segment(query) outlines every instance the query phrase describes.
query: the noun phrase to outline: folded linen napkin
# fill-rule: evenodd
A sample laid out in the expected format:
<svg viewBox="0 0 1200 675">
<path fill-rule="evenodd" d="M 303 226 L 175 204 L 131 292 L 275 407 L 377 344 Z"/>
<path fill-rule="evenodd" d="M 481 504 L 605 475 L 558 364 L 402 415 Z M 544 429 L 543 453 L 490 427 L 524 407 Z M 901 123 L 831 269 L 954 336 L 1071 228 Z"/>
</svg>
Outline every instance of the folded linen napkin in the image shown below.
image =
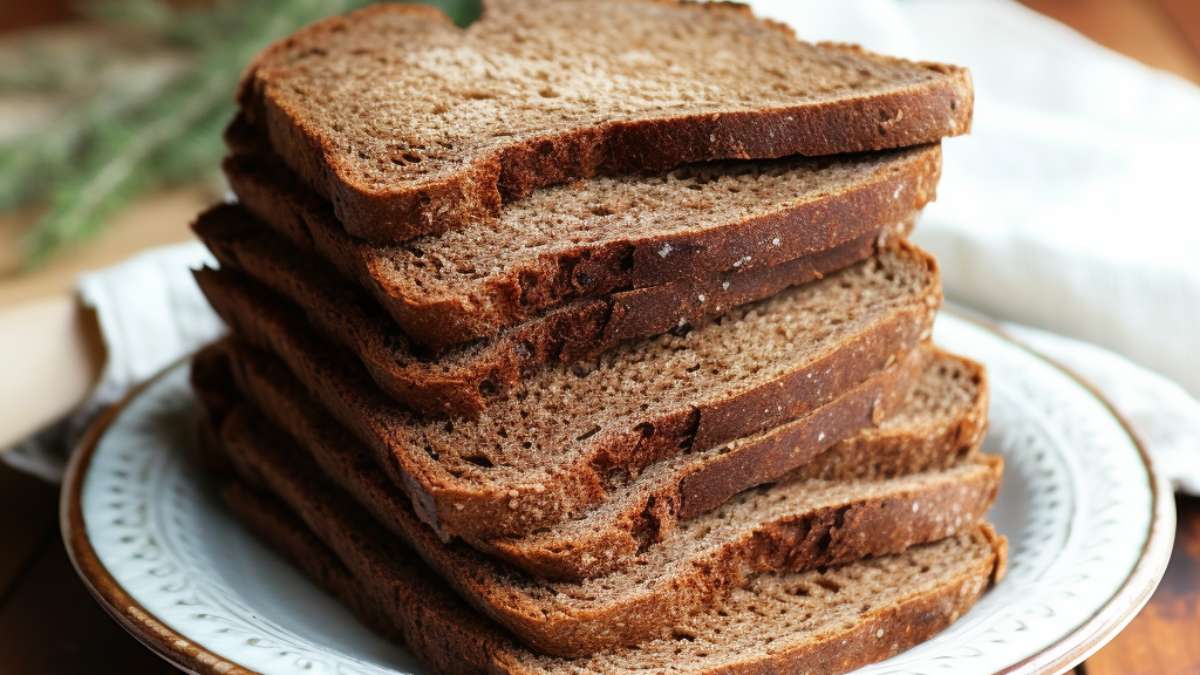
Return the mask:
<svg viewBox="0 0 1200 675">
<path fill-rule="evenodd" d="M 1200 402 L 1175 383 L 1115 353 L 1088 343 L 1018 324 L 1006 323 L 1004 329 L 1019 340 L 1070 369 L 1097 388 L 1129 424 L 1149 452 L 1157 469 L 1168 478 L 1176 489 L 1192 495 L 1200 495 Z"/>
<path fill-rule="evenodd" d="M 1165 472 L 1179 488 L 1200 495 L 1200 364 L 1200 274 L 1200 223 L 1184 201 L 1195 187 L 1194 170 L 1181 164 L 1199 155 L 1200 89 L 1099 47 L 1064 27 L 1010 2 L 933 0 L 838 3 L 761 0 L 753 3 L 757 12 L 792 24 L 801 37 L 858 42 L 879 51 L 959 63 L 972 67 L 976 89 L 976 120 L 971 136 L 947 141 L 942 189 L 922 220 L 915 238 L 939 257 L 949 297 L 1009 323 L 1015 334 L 1093 381 L 1131 422 Z M 109 359 L 93 398 L 75 417 L 0 455 L 8 461 L 52 479 L 61 474 L 66 450 L 90 415 L 163 366 L 219 334 L 221 326 L 198 293 L 187 269 L 209 259 L 198 243 L 148 253 L 81 279 L 80 298 L 98 312 Z M 1067 336 L 1106 346 L 1112 352 Z"/>
<path fill-rule="evenodd" d="M 106 352 L 106 359 L 99 380 L 86 402 L 60 423 L 50 426 L 8 450 L 0 451 L 0 457 L 11 465 L 56 483 L 61 479 L 69 453 L 96 415 L 117 401 L 133 386 L 147 379 L 171 363 L 221 335 L 226 330 L 197 287 L 190 270 L 206 264 L 216 265 L 210 253 L 197 241 L 148 250 L 112 267 L 81 275 L 77 285 L 78 300 L 95 311 Z"/>
<path fill-rule="evenodd" d="M 938 200 L 927 208 L 913 239 L 939 258 L 949 298 L 994 317 L 1040 327 L 1106 347 L 1177 382 L 1196 397 L 1200 392 L 1200 264 L 1200 212 L 1194 207 L 1200 139 L 1200 88 L 1173 75 L 1152 69 L 1094 43 L 1066 27 L 1011 1 L 875 0 L 847 3 L 792 0 L 749 0 L 755 11 L 792 25 L 801 38 L 856 42 L 877 51 L 964 65 L 971 69 L 976 92 L 975 119 L 969 136 L 947 140 Z"/>
</svg>

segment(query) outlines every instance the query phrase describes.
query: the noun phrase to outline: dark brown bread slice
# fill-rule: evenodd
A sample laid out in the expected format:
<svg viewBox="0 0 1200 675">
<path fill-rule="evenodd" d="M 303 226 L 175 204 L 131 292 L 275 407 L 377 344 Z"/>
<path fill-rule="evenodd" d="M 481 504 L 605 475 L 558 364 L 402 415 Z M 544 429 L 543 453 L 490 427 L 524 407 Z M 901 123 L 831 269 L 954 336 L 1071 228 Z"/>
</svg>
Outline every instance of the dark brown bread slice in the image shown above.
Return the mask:
<svg viewBox="0 0 1200 675">
<path fill-rule="evenodd" d="M 906 394 L 930 359 L 930 349 L 922 348 L 909 353 L 898 363 L 852 387 L 844 393 L 807 414 L 787 428 L 788 434 L 763 433 L 757 442 L 739 444 L 736 450 L 696 475 L 697 480 L 684 480 L 677 488 L 689 504 L 715 504 L 729 494 L 767 480 L 803 462 L 819 447 L 825 447 L 876 423 L 903 405 Z M 460 481 L 452 505 L 472 501 L 487 506 L 489 499 L 498 499 L 499 505 L 491 508 L 491 521 L 473 519 L 459 508 L 435 525 L 444 538 L 459 537 L 474 542 L 499 536 L 518 536 L 542 530 L 603 502 L 657 463 L 668 460 L 635 456 L 636 467 L 615 465 L 606 471 L 594 497 L 570 493 L 570 485 L 578 483 L 578 477 L 556 474 L 531 491 L 539 496 L 550 490 L 561 494 L 561 504 L 523 514 L 513 493 L 523 483 L 512 483 L 513 488 Z M 302 428 L 312 419 L 327 415 L 323 406 L 312 403 L 308 389 L 273 355 L 235 341 L 222 345 L 232 355 L 237 378 L 243 390 L 283 428 Z M 370 446 L 377 465 L 401 493 L 407 495 L 418 510 L 428 503 L 415 481 L 398 477 L 387 463 L 397 459 L 381 447 Z M 702 480 L 723 469 L 730 471 L 720 480 Z M 534 461 L 553 464 L 554 458 Z M 782 443 L 784 439 L 798 444 L 793 446 Z M 608 455 L 601 455 L 605 462 L 612 461 Z M 444 527 L 448 521 L 455 529 Z"/>
<path fill-rule="evenodd" d="M 877 233 L 821 253 L 768 268 L 624 291 L 602 298 L 576 300 L 500 332 L 494 338 L 431 355 L 410 343 L 384 316 L 377 305 L 334 272 L 323 261 L 288 244 L 285 240 L 250 222 L 250 216 L 237 206 L 219 206 L 203 214 L 192 228 L 219 260 L 223 270 L 196 270 L 197 281 L 213 305 L 234 324 L 243 324 L 251 318 L 232 316 L 273 301 L 262 284 L 294 303 L 326 338 L 340 343 L 360 360 L 376 383 L 396 400 L 421 413 L 453 416 L 478 414 L 492 400 L 507 393 L 522 375 L 550 362 L 572 363 L 595 355 L 625 340 L 655 335 L 697 324 L 739 305 L 768 297 L 787 287 L 811 281 L 866 258 L 876 251 Z"/>
<path fill-rule="evenodd" d="M 622 476 L 692 448 L 704 448 L 773 427 L 807 413 L 856 387 L 866 406 L 860 426 L 881 419 L 890 404 L 899 402 L 918 372 L 904 356 L 927 338 L 940 295 L 933 259 L 907 245 L 811 284 L 732 311 L 725 320 L 707 323 L 690 332 L 623 344 L 584 364 L 550 367 L 530 376 L 474 419 L 438 420 L 419 418 L 401 410 L 375 387 L 361 367 L 340 349 L 314 336 L 305 319 L 281 300 L 244 313 L 252 320 L 233 326 L 240 337 L 276 354 L 314 397 L 373 449 L 387 474 L 407 491 L 422 518 L 445 536 L 475 537 L 520 534 L 563 519 L 602 501 Z M 240 375 L 270 383 L 288 379 L 286 371 L 259 354 L 237 360 Z"/>
<path fill-rule="evenodd" d="M 609 499 L 570 520 L 547 526 L 523 537 L 499 537 L 491 532 L 465 537 L 472 547 L 491 553 L 538 577 L 553 579 L 574 580 L 602 575 L 624 565 L 634 554 L 663 539 L 681 522 L 717 507 L 740 490 L 779 479 L 807 462 L 815 463 L 810 475 L 833 477 L 827 466 L 840 464 L 838 458 L 850 465 L 838 467 L 843 474 L 872 478 L 943 468 L 968 455 L 981 438 L 984 421 L 982 383 L 956 385 L 945 382 L 936 387 L 950 397 L 964 397 L 975 386 L 974 401 L 943 405 L 945 420 L 916 419 L 915 411 L 901 412 L 913 428 L 909 434 L 896 429 L 873 435 L 870 440 L 851 440 L 825 454 L 821 450 L 870 426 L 876 409 L 874 386 L 856 387 L 869 393 L 865 397 L 854 390 L 797 421 L 725 445 L 677 456 L 651 465 L 636 476 L 612 484 Z M 283 373 L 272 377 L 253 362 L 237 371 L 241 390 L 271 422 L 301 438 L 318 438 L 326 427 L 340 426 Z M 978 366 L 941 353 L 933 359 L 926 373 L 948 380 L 978 376 Z M 351 462 L 313 450 L 328 475 L 344 474 Z M 393 485 L 385 502 L 376 495 L 357 494 L 360 500 L 376 499 L 372 507 L 387 512 L 395 500 L 405 500 L 405 492 Z M 895 408 L 915 405 L 900 398 Z M 923 364 L 928 359 L 918 359 L 913 367 Z M 337 444 L 347 448 L 355 443 L 341 442 Z M 802 469 L 793 478 L 807 476 Z M 929 439 L 916 434 L 930 432 Z"/>
<path fill-rule="evenodd" d="M 468 542 L 538 577 L 569 580 L 597 576 L 614 570 L 639 550 L 661 540 L 681 522 L 714 508 L 742 489 L 787 477 L 793 480 L 812 477 L 874 479 L 948 467 L 966 456 L 981 440 L 986 423 L 986 385 L 980 365 L 943 353 L 936 355 L 898 411 L 882 421 L 877 429 L 870 426 L 874 397 L 855 397 L 853 392 L 797 421 L 725 445 L 681 455 L 650 466 L 634 480 L 614 485 L 608 500 L 566 522 L 547 527 L 523 537 L 473 537 Z M 297 387 L 242 374 L 246 393 L 274 424 L 302 438 L 318 436 L 321 426 L 331 426 L 327 415 Z M 854 398 L 861 412 L 856 415 L 845 412 L 855 407 Z M 849 437 L 823 452 L 834 440 Z"/>
<path fill-rule="evenodd" d="M 492 0 L 477 23 L 461 31 L 434 10 L 385 4 L 315 24 L 267 48 L 250 66 L 240 86 L 239 101 L 251 124 L 264 130 L 276 152 L 319 193 L 329 200 L 349 232 L 369 239 L 397 241 L 453 229 L 499 212 L 502 200 L 527 196 L 536 188 L 604 172 L 657 171 L 695 161 L 837 154 L 917 145 L 968 131 L 973 100 L 969 75 L 964 68 L 886 58 L 851 46 L 801 43 L 782 25 L 756 19 L 745 7 L 638 0 L 607 3 L 554 0 Z"/>
<path fill-rule="evenodd" d="M 681 522 L 713 509 L 746 487 L 762 483 L 819 479 L 829 481 L 874 480 L 948 468 L 964 460 L 981 443 L 987 423 L 987 386 L 982 365 L 942 352 L 935 356 L 900 409 L 875 426 L 866 428 L 826 449 L 822 436 L 834 432 L 834 416 L 818 412 L 775 429 L 711 449 L 689 453 L 651 466 L 636 479 L 614 491 L 603 504 L 573 519 L 523 537 L 493 538 L 471 544 L 533 575 L 551 579 L 576 580 L 609 573 L 644 548 L 664 539 Z"/>
<path fill-rule="evenodd" d="M 434 348 L 486 337 L 572 298 L 604 296 L 617 291 L 770 266 L 817 254 L 907 222 L 932 198 L 940 170 L 940 148 L 930 147 L 850 157 L 693 165 L 667 175 L 601 178 L 544 190 L 505 208 L 496 221 L 478 222 L 441 236 L 420 238 L 399 246 L 372 245 L 347 235 L 330 207 L 264 152 L 253 152 L 226 160 L 225 172 L 241 203 L 284 236 L 334 262 L 346 277 L 367 288 L 413 341 Z"/>
<path fill-rule="evenodd" d="M 540 655 L 519 645 L 505 631 L 470 609 L 409 552 L 394 542 L 377 540 L 372 522 L 363 517 L 347 523 L 347 548 L 334 553 L 275 499 L 235 482 L 224 490 L 225 501 L 240 520 L 309 577 L 349 606 L 367 626 L 403 644 L 438 673 L 643 673 L 647 672 L 726 673 L 733 672 L 842 673 L 882 660 L 929 639 L 966 613 L 987 587 L 1003 576 L 1007 542 L 987 524 L 941 542 L 911 548 L 902 554 L 861 561 L 841 567 L 795 574 L 766 574 L 755 578 L 747 588 L 736 590 L 721 608 L 699 613 L 680 623 L 674 636 L 573 660 Z M 342 559 L 355 560 L 353 570 Z"/>
<path fill-rule="evenodd" d="M 999 481 L 1002 463 L 988 456 L 944 471 L 917 474 L 885 481 L 834 482 L 805 481 L 745 492 L 718 508 L 680 526 L 659 543 L 637 553 L 625 568 L 602 577 L 578 582 L 540 581 L 499 564 L 462 543 L 443 544 L 376 470 L 366 452 L 357 450 L 338 427 L 309 430 L 298 441 L 277 431 L 250 407 L 232 411 L 222 423 L 222 436 L 239 477 L 281 498 L 329 546 L 339 550 L 347 533 L 339 525 L 364 505 L 374 518 L 413 549 L 471 604 L 510 629 L 520 640 L 544 653 L 573 656 L 668 635 L 677 621 L 713 603 L 757 573 L 806 570 L 904 550 L 913 545 L 941 539 L 971 527 L 992 504 Z M 325 457 L 319 468 L 309 457 Z M 349 496 L 328 481 L 346 486 Z"/>
</svg>

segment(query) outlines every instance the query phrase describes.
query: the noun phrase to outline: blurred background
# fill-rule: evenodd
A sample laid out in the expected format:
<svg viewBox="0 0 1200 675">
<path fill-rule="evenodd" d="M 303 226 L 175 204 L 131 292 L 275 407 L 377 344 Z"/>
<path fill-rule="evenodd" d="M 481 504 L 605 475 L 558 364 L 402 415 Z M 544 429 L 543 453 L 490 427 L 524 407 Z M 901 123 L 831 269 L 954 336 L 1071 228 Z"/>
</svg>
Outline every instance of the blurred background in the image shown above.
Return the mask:
<svg viewBox="0 0 1200 675">
<path fill-rule="evenodd" d="M 224 193 L 216 168 L 222 154 L 220 131 L 233 110 L 232 91 L 241 68 L 265 43 L 315 19 L 366 4 L 365 0 L 257 0 L 249 3 L 212 0 L 43 0 L 0 2 L 0 306 L 69 290 L 78 271 L 111 264 L 144 247 L 187 239 L 187 224 L 199 207 Z M 1200 83 L 1200 3 L 1193 0 L 1026 0 L 1023 4 L 1065 23 L 1102 44 Z M 478 0 L 433 1 L 461 24 L 478 15 Z"/>
<path fill-rule="evenodd" d="M 226 193 L 216 168 L 224 151 L 220 135 L 233 110 L 233 89 L 244 64 L 268 42 L 316 19 L 367 4 L 359 0 L 38 0 L 0 0 L 0 332 L 22 309 L 59 299 L 67 308 L 78 274 L 114 264 L 145 248 L 191 239 L 188 226 L 197 212 Z M 71 569 L 59 542 L 56 515 L 57 487 L 0 465 L 0 673 L 170 672 L 170 668 L 122 632 L 90 599 Z M 1200 499 L 1180 499 L 1180 543 L 1167 578 L 1152 604 L 1115 642 L 1079 668 L 1088 674 L 1200 672 L 1200 646 L 1194 638 L 1200 622 Z M 1023 0 L 1025 6 L 1143 64 L 1200 85 L 1200 0 Z M 477 0 L 434 1 L 459 23 L 467 23 L 478 14 Z M 945 182 L 941 215 L 957 216 L 952 200 L 969 192 Z M 1180 334 L 1195 337 L 1200 309 L 1176 317 Z M 1200 223 L 1194 208 L 1188 214 L 1174 214 L 1193 242 Z M 1182 145 L 1180 164 L 1196 183 L 1194 146 Z M 948 142 L 947 178 L 955 156 L 969 154 L 965 140 Z M 20 354 L 0 348 L 8 362 L 1 370 L 21 375 Z M 993 108 L 977 106 L 977 126 L 981 132 Z M 1039 34 L 1074 44 L 1079 36 L 1051 31 Z M 985 0 L 964 0 L 956 6 L 962 12 L 985 4 Z M 970 275 L 959 271 L 960 293 L 969 294 Z M 1009 186 L 1021 191 L 1020 168 L 1004 167 L 1016 176 Z M 855 8 L 886 6 L 892 3 L 863 0 Z M 1121 223 L 1136 237 L 1145 223 Z M 1140 153 L 1148 143 L 1133 138 L 1128 144 Z M 1028 323 L 1048 324 L 1037 317 L 1013 316 Z M 1101 242 L 1119 252 L 1123 243 L 1114 239 Z M 959 240 L 946 237 L 940 240 L 948 250 Z M 80 387 L 90 387 L 91 374 L 80 378 Z M 1083 334 L 1084 338 L 1103 343 L 1100 334 Z M 1065 137 L 1080 129 L 1054 128 Z M 1141 361 L 1151 367 L 1158 349 Z M 991 310 L 984 297 L 974 305 Z M 1186 258 L 1200 251 L 1174 251 Z M 948 265 L 953 258 L 935 250 Z"/>
<path fill-rule="evenodd" d="M 248 2 L 209 0 L 46 0 L 0 3 L 0 299 L 2 304 L 70 288 L 76 272 L 114 262 L 143 247 L 186 239 L 189 220 L 201 206 L 224 194 L 217 169 L 223 150 L 220 134 L 233 112 L 232 92 L 242 67 L 267 43 L 319 18 L 349 11 L 368 3 L 363 0 L 267 0 Z M 436 3 L 460 24 L 478 15 L 478 1 L 443 0 Z"/>
</svg>

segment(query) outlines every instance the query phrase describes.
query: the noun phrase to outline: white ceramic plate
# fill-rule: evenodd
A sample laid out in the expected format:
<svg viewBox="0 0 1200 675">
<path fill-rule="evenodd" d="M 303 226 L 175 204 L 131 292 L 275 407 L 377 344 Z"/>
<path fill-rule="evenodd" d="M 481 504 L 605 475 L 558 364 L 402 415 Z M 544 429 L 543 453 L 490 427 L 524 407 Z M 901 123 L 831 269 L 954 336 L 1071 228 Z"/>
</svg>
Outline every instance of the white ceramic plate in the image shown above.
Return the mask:
<svg viewBox="0 0 1200 675">
<path fill-rule="evenodd" d="M 1060 671 L 1077 664 L 1120 630 L 1148 600 L 1168 561 L 1175 526 L 1170 493 L 1125 425 L 1096 393 L 1067 372 L 980 324 L 943 312 L 934 336 L 942 346 L 986 363 L 993 387 L 987 450 L 1005 456 L 1007 474 L 991 518 L 1011 542 L 1008 576 L 950 629 L 914 649 L 862 671 L 872 673 L 971 673 Z M 66 544 L 83 579 L 110 614 L 146 645 L 183 669 L 207 672 L 415 673 L 423 670 L 404 650 L 374 636 L 346 611 L 241 529 L 222 507 L 212 488 L 186 458 L 193 431 L 193 402 L 187 383 L 187 365 L 178 364 L 147 385 L 97 425 L 75 457 L 63 494 L 62 517 Z"/>
</svg>

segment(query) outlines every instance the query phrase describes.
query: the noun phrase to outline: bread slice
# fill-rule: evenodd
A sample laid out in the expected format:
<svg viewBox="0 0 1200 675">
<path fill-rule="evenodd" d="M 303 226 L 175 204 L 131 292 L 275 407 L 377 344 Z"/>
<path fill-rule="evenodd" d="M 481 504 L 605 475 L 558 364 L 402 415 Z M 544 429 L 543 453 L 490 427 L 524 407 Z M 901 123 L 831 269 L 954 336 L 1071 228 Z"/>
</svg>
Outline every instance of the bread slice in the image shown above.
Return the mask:
<svg viewBox="0 0 1200 675">
<path fill-rule="evenodd" d="M 634 479 L 614 485 L 607 500 L 567 521 L 545 527 L 525 536 L 469 538 L 469 545 L 492 554 L 538 577 L 573 581 L 608 573 L 648 546 L 664 539 L 679 523 L 711 510 L 745 488 L 778 480 L 823 479 L 875 479 L 950 467 L 977 447 L 986 426 L 986 384 L 981 366 L 958 357 L 938 352 L 900 408 L 874 428 L 846 431 L 838 403 L 829 404 L 815 413 L 771 430 L 703 451 L 693 451 L 650 466 Z M 339 427 L 299 388 L 242 373 L 244 393 L 272 423 L 305 440 L 329 436 L 329 428 Z M 327 475 L 338 477 L 360 463 L 343 454 L 327 452 L 326 447 L 350 448 L 360 444 L 344 438 L 310 450 Z M 230 368 L 223 353 L 197 357 L 193 377 L 214 370 L 225 372 Z M 231 388 L 217 376 L 208 377 L 216 383 L 197 383 L 197 389 L 224 391 Z M 391 496 L 372 507 L 385 510 L 405 493 L 391 485 Z M 337 481 L 351 492 L 352 477 Z M 370 494 L 355 493 L 362 502 L 373 498 Z M 862 407 L 868 410 L 873 406 L 869 398 Z"/>
<path fill-rule="evenodd" d="M 267 48 L 249 67 L 240 86 L 239 103 L 251 124 L 264 130 L 274 150 L 318 192 L 329 200 L 349 232 L 368 239 L 397 241 L 456 228 L 499 212 L 502 200 L 526 196 L 536 188 L 606 172 L 659 171 L 694 161 L 834 154 L 918 145 L 968 131 L 973 103 L 969 74 L 964 68 L 886 58 L 851 46 L 800 43 L 786 27 L 757 19 L 744 7 L 641 0 L 606 3 L 556 0 L 490 0 L 480 20 L 462 31 L 433 9 L 384 4 L 316 23 Z"/>
<path fill-rule="evenodd" d="M 608 297 L 575 300 L 503 331 L 490 340 L 464 345 L 432 356 L 405 338 L 369 298 L 330 269 L 321 259 L 304 252 L 256 224 L 240 206 L 218 206 L 201 215 L 192 228 L 221 262 L 223 270 L 196 270 L 196 279 L 213 306 L 234 325 L 251 321 L 250 317 L 238 316 L 274 300 L 263 285 L 296 305 L 326 338 L 340 343 L 359 358 L 376 383 L 394 399 L 423 414 L 476 416 L 491 401 L 507 393 L 523 375 L 551 362 L 572 363 L 597 354 L 625 340 L 681 330 L 745 303 L 766 298 L 790 286 L 802 284 L 862 260 L 876 251 L 880 233 L 873 233 L 821 253 L 771 267 L 693 280 L 682 280 L 612 294 Z"/>
<path fill-rule="evenodd" d="M 766 574 L 755 577 L 746 588 L 735 590 L 721 607 L 696 614 L 680 623 L 672 636 L 629 648 L 617 648 L 581 658 L 568 659 L 538 654 L 518 644 L 506 631 L 470 609 L 410 552 L 390 541 L 378 539 L 366 518 L 345 523 L 348 547 L 335 553 L 275 499 L 235 482 L 222 492 L 227 505 L 243 523 L 320 586 L 336 596 L 374 630 L 403 644 L 436 672 L 548 673 L 745 672 L 842 673 L 892 656 L 932 637 L 966 613 L 987 587 L 1003 576 L 1007 542 L 986 524 L 941 542 L 911 548 L 901 554 L 865 560 L 840 567 L 795 574 Z M 355 560 L 353 569 L 343 559 Z"/>
<path fill-rule="evenodd" d="M 222 437 L 239 477 L 279 497 L 329 546 L 339 550 L 347 533 L 340 525 L 363 506 L 393 534 L 402 539 L 470 603 L 511 630 L 517 638 L 544 653 L 574 656 L 667 635 L 676 622 L 711 603 L 755 574 L 778 570 L 801 571 L 904 550 L 913 545 L 938 540 L 972 526 L 991 505 L 999 484 L 1002 464 L 998 458 L 982 457 L 944 471 L 916 474 L 884 481 L 837 482 L 807 480 L 744 493 L 708 513 L 680 525 L 657 544 L 633 556 L 625 567 L 602 577 L 576 582 L 551 582 L 526 576 L 495 562 L 462 543 L 443 544 L 376 470 L 367 452 L 354 450 L 337 428 L 307 430 L 296 440 L 277 431 L 252 408 L 232 410 L 222 422 Z M 310 456 L 329 458 L 318 467 Z M 350 495 L 332 485 L 345 482 Z"/>
<path fill-rule="evenodd" d="M 246 313 L 252 321 L 233 325 L 238 336 L 281 357 L 286 369 L 257 352 L 237 360 L 239 375 L 271 388 L 294 374 L 306 389 L 371 448 L 393 481 L 407 490 L 422 518 L 445 536 L 521 534 L 565 518 L 603 500 L 615 483 L 651 464 L 694 448 L 707 448 L 793 420 L 841 396 L 849 396 L 839 421 L 846 434 L 880 419 L 900 401 L 920 370 L 919 355 L 908 357 L 927 338 L 940 293 L 931 258 L 905 246 L 809 285 L 733 311 L 725 320 L 707 323 L 684 335 L 669 335 L 622 345 L 588 362 L 546 368 L 518 384 L 509 394 L 472 419 L 438 420 L 418 417 L 397 408 L 344 352 L 313 335 L 306 320 L 281 300 Z M 254 351 L 237 343 L 238 353 Z"/>
<path fill-rule="evenodd" d="M 980 446 L 986 429 L 988 395 L 984 372 L 980 364 L 940 351 L 928 366 L 902 407 L 875 427 L 867 427 L 828 448 L 813 439 L 830 430 L 828 419 L 805 418 L 725 445 L 677 457 L 649 468 L 636 479 L 620 487 L 602 504 L 570 520 L 522 537 L 502 537 L 470 542 L 475 547 L 541 578 L 576 580 L 607 574 L 644 549 L 665 539 L 680 523 L 712 510 L 746 487 L 769 482 L 876 480 L 923 472 L 943 470 L 960 463 Z M 755 451 L 757 446 L 769 446 L 770 452 Z"/>
<path fill-rule="evenodd" d="M 329 207 L 267 153 L 252 149 L 225 161 L 225 171 L 242 204 L 298 246 L 316 250 L 375 297 L 412 341 L 432 348 L 487 337 L 573 298 L 600 297 L 619 291 L 771 266 L 822 253 L 909 221 L 933 197 L 940 170 L 940 148 L 935 146 L 849 157 L 692 165 L 666 175 L 606 177 L 538 191 L 526 199 L 507 205 L 495 221 L 477 221 L 441 236 L 419 238 L 402 245 L 372 245 L 347 235 Z M 254 140 L 237 142 L 254 148 Z"/>
</svg>

